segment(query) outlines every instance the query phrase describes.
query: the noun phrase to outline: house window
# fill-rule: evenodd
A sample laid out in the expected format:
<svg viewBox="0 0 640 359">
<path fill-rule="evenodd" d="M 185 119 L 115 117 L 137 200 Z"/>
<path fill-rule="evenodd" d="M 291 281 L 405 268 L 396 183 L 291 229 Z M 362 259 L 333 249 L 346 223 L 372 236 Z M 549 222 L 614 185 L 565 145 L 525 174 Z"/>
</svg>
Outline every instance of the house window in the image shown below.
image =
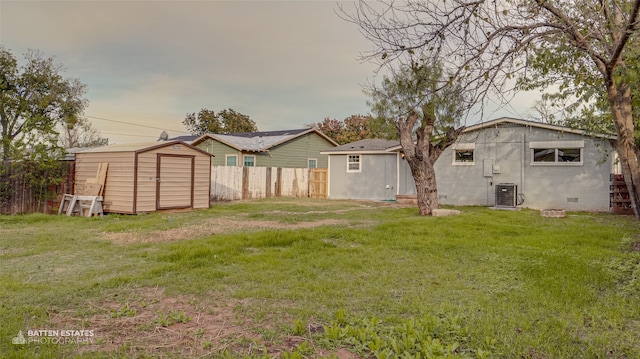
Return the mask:
<svg viewBox="0 0 640 359">
<path fill-rule="evenodd" d="M 581 163 L 581 159 L 582 157 L 580 148 L 547 148 L 545 149 L 533 149 L 533 162 L 567 163 L 565 162 Z"/>
<path fill-rule="evenodd" d="M 457 143 L 452 146 L 453 154 L 453 160 L 452 165 L 474 165 L 475 153 L 475 143 Z"/>
<path fill-rule="evenodd" d="M 455 157 L 454 161 L 457 163 L 468 163 L 472 164 L 474 161 L 474 150 L 454 150 L 454 155 Z"/>
<path fill-rule="evenodd" d="M 226 155 L 225 158 L 225 165 L 228 166 L 237 166 L 238 164 L 238 156 L 236 155 Z"/>
<path fill-rule="evenodd" d="M 579 148 L 562 148 L 556 150 L 557 152 L 558 158 L 558 162 L 582 162 L 581 149 Z"/>
<path fill-rule="evenodd" d="M 251 155 L 247 155 L 243 156 L 243 166 L 248 167 L 254 167 L 255 165 L 255 156 Z"/>
<path fill-rule="evenodd" d="M 361 155 L 348 155 L 347 158 L 347 172 L 361 172 Z"/>
<path fill-rule="evenodd" d="M 546 149 L 542 148 L 544 149 L 533 149 L 533 162 L 556 162 L 556 156 L 555 149 Z"/>
<path fill-rule="evenodd" d="M 317 159 L 315 159 L 309 158 L 308 161 L 308 168 L 317 168 Z"/>
<path fill-rule="evenodd" d="M 557 143 L 551 142 L 531 142 L 530 147 L 532 151 L 532 164 L 550 164 L 573 165 L 581 165 L 583 161 L 583 157 L 582 150 L 584 146 L 584 141 L 558 141 Z"/>
</svg>

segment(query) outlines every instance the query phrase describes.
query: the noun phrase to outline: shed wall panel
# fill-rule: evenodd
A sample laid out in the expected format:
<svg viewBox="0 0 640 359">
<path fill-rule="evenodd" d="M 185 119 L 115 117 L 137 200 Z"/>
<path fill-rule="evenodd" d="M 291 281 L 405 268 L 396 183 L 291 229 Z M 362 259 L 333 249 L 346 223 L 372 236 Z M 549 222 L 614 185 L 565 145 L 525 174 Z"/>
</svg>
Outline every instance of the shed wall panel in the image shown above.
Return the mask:
<svg viewBox="0 0 640 359">
<path fill-rule="evenodd" d="M 155 153 L 148 152 L 138 153 L 137 182 L 137 194 L 136 211 L 141 212 L 149 212 L 157 210 L 156 206 L 157 162 Z"/>
<path fill-rule="evenodd" d="M 210 190 L 211 170 L 212 168 L 210 159 L 206 156 L 198 155 L 195 159 L 194 182 L 194 208 L 209 208 L 210 204 Z"/>
<path fill-rule="evenodd" d="M 82 194 L 87 179 L 96 176 L 99 163 L 109 163 L 103 197 L 104 197 L 103 208 L 105 212 L 133 213 L 134 177 L 134 152 L 124 152 L 122 153 L 80 153 L 76 154 L 76 175 L 75 194 Z"/>
</svg>

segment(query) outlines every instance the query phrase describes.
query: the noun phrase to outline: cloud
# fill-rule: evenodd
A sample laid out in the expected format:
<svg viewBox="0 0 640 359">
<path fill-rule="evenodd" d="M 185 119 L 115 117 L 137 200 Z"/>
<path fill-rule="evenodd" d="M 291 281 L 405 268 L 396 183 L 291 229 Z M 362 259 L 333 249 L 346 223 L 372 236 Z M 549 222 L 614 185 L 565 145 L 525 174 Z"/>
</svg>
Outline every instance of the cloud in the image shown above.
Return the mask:
<svg viewBox="0 0 640 359">
<path fill-rule="evenodd" d="M 0 5 L 0 41 L 18 57 L 29 48 L 42 50 L 47 56 L 53 56 L 67 68 L 66 75 L 78 78 L 88 86 L 90 103 L 87 114 L 97 117 L 154 124 L 169 129 L 181 129 L 184 114 L 206 108 L 216 111 L 231 108 L 251 116 L 261 130 L 295 128 L 330 117 L 343 119 L 353 114 L 367 112 L 366 99 L 361 86 L 371 80 L 376 66 L 359 63 L 357 56 L 371 47 L 354 25 L 339 18 L 335 13 L 337 5 L 334 1 L 23 1 L 1 0 Z M 104 131 L 141 133 L 140 129 L 134 129 L 98 120 L 94 124 Z"/>
</svg>

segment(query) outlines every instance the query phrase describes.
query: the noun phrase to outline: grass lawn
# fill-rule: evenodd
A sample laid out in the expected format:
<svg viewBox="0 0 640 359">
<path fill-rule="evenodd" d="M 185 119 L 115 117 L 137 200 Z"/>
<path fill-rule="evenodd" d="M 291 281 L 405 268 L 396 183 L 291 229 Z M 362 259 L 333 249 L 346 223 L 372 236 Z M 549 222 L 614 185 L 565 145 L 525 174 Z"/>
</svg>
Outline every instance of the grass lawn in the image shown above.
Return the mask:
<svg viewBox="0 0 640 359">
<path fill-rule="evenodd" d="M 542 218 L 537 211 L 497 211 L 479 207 L 461 207 L 462 214 L 450 217 L 419 217 L 416 210 L 387 203 L 278 199 L 212 205 L 210 210 L 130 216 L 112 215 L 92 219 L 49 215 L 0 216 L 0 358 L 319 358 L 409 358 L 424 357 L 485 358 L 640 358 L 640 224 L 630 217 L 588 213 L 569 213 L 567 218 Z"/>
</svg>

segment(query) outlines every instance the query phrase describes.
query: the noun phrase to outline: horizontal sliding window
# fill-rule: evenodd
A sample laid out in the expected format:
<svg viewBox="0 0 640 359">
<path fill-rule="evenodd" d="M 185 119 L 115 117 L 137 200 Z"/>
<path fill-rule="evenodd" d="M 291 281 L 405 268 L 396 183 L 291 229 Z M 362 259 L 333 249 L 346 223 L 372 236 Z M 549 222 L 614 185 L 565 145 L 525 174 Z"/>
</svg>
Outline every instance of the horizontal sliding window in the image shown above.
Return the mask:
<svg viewBox="0 0 640 359">
<path fill-rule="evenodd" d="M 532 149 L 533 157 L 533 163 L 547 163 L 582 164 L 582 148 L 538 148 Z"/>
<path fill-rule="evenodd" d="M 529 147 L 531 149 L 532 159 L 532 164 L 553 164 L 576 165 L 581 165 L 583 161 L 583 155 L 584 141 L 541 141 L 537 142 L 530 142 Z"/>
</svg>

